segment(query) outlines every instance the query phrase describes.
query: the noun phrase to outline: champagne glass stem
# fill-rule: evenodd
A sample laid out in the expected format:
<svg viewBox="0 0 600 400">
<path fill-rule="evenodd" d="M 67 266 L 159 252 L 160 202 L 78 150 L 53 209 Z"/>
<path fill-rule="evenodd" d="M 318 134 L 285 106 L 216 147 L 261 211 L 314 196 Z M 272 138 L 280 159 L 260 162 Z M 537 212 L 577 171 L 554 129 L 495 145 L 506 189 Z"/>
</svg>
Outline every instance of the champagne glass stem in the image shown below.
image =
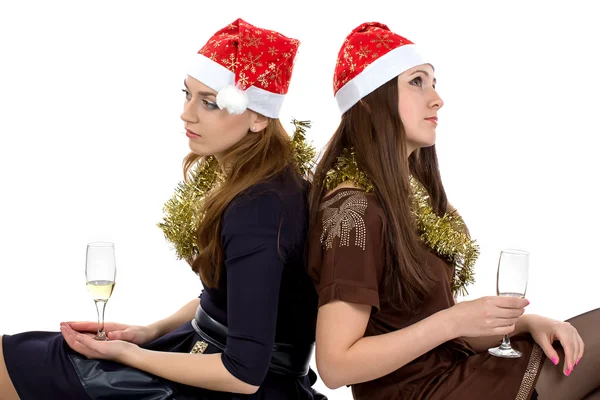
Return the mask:
<svg viewBox="0 0 600 400">
<path fill-rule="evenodd" d="M 511 345 L 509 335 L 505 334 L 503 337 L 502 343 L 500 347 L 503 349 L 511 349 Z"/>
<path fill-rule="evenodd" d="M 106 334 L 104 331 L 104 313 L 105 309 L 106 301 L 95 301 L 98 317 L 98 331 L 96 337 L 97 340 L 105 340 L 107 339 Z"/>
</svg>

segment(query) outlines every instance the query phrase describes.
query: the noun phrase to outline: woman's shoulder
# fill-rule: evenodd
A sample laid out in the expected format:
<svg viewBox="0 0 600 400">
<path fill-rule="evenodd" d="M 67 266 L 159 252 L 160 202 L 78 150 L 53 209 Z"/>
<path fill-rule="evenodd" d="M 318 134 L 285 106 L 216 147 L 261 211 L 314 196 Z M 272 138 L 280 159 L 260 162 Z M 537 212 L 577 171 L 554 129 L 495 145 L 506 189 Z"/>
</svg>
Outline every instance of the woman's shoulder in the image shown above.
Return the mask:
<svg viewBox="0 0 600 400">
<path fill-rule="evenodd" d="M 355 233 L 361 235 L 370 234 L 379 235 L 383 230 L 385 223 L 385 214 L 377 197 L 374 193 L 366 191 L 362 188 L 347 182 L 326 193 L 322 199 L 318 210 L 320 216 L 319 220 L 321 235 L 321 240 L 341 235 L 342 232 L 350 233 L 356 231 Z"/>
<path fill-rule="evenodd" d="M 357 208 L 365 211 L 369 210 L 369 214 L 376 216 L 383 216 L 384 214 L 383 209 L 379 200 L 373 192 L 368 192 L 363 188 L 351 182 L 346 181 L 335 188 L 327 192 L 321 200 L 319 211 L 323 212 L 323 211 L 334 208 L 338 209 L 343 208 Z"/>
<path fill-rule="evenodd" d="M 231 202 L 229 206 L 238 206 L 246 203 L 252 207 L 271 207 L 271 211 L 275 207 L 279 208 L 291 203 L 295 203 L 296 208 L 299 204 L 305 204 L 307 200 L 308 191 L 310 187 L 309 183 L 294 171 L 287 169 L 269 178 L 252 185 L 238 194 Z"/>
</svg>

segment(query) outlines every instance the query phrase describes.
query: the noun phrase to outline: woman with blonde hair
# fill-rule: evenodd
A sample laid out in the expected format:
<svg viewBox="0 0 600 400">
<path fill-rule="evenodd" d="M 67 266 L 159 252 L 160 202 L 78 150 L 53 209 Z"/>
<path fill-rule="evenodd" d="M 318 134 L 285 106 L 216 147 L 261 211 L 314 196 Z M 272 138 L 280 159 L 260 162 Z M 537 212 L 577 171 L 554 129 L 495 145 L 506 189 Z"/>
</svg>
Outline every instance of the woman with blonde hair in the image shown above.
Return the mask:
<svg viewBox="0 0 600 400">
<path fill-rule="evenodd" d="M 314 342 L 317 295 L 305 268 L 305 244 L 307 229 L 307 188 L 305 161 L 312 156 L 299 131 L 292 141 L 278 119 L 281 106 L 288 89 L 299 42 L 274 31 L 254 26 L 239 18 L 213 35 L 195 56 L 184 82 L 185 101 L 182 116 L 191 151 L 184 162 L 187 181 L 166 205 L 167 216 L 160 225 L 168 239 L 174 243 L 179 257 L 187 260 L 204 285 L 203 293 L 171 316 L 145 327 L 111 323 L 105 325 L 109 341 L 97 341 L 92 339 L 98 324 L 89 322 L 61 323 L 61 333 L 31 332 L 3 336 L 0 356 L 0 396 L 3 400 L 72 399 L 295 399 L 324 399 L 311 388 L 317 377 L 309 367 Z"/>
</svg>

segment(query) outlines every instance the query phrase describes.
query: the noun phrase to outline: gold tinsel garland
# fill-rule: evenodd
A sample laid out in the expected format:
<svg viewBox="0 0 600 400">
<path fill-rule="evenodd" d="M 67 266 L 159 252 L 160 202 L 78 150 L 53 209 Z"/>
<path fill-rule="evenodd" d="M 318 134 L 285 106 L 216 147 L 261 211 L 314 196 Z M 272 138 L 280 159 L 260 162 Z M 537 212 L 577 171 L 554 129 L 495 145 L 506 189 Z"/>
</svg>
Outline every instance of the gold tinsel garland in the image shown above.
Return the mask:
<svg viewBox="0 0 600 400">
<path fill-rule="evenodd" d="M 178 184 L 173 195 L 164 205 L 163 210 L 164 216 L 162 221 L 156 225 L 162 230 L 167 241 L 172 243 L 178 259 L 183 259 L 191 265 L 198 252 L 196 241 L 196 231 L 201 218 L 201 202 L 210 191 L 223 181 L 224 177 L 220 170 L 216 159 L 212 156 L 208 156 L 202 162 L 198 162 L 190 172 L 188 182 L 182 181 Z"/>
<path fill-rule="evenodd" d="M 451 284 L 451 288 L 454 294 L 467 295 L 466 287 L 474 282 L 474 265 L 479 255 L 479 246 L 468 235 L 463 219 L 456 212 L 448 213 L 441 217 L 436 214 L 431 206 L 429 196 L 423 185 L 415 178 L 410 176 L 411 190 L 411 209 L 420 238 L 426 245 L 441 257 L 452 263 L 455 268 L 454 278 Z M 349 181 L 363 189 L 368 193 L 373 192 L 374 188 L 367 175 L 359 167 L 353 151 L 349 149 L 344 149 L 343 153 L 338 157 L 335 166 L 325 175 L 324 184 L 326 191 L 332 190 L 344 182 Z"/>
<path fill-rule="evenodd" d="M 292 119 L 295 129 L 290 145 L 291 145 L 292 162 L 296 167 L 298 173 L 303 177 L 307 177 L 313 172 L 311 172 L 314 167 L 314 160 L 317 152 L 313 146 L 306 142 L 306 129 L 311 127 L 311 121 L 299 121 L 295 119 Z"/>
<path fill-rule="evenodd" d="M 156 225 L 162 230 L 167 241 L 171 243 L 179 260 L 184 259 L 190 266 L 199 252 L 196 242 L 196 233 L 202 218 L 202 200 L 226 178 L 221 172 L 216 159 L 212 156 L 208 156 L 194 165 L 190 172 L 189 181 L 183 181 L 178 184 L 172 197 L 163 206 L 163 221 Z M 303 176 L 307 176 L 313 167 L 316 151 L 306 140 L 306 129 L 311 127 L 310 121 L 299 121 L 293 118 L 292 122 L 295 126 L 295 131 L 290 141 L 292 161 L 298 172 Z"/>
</svg>

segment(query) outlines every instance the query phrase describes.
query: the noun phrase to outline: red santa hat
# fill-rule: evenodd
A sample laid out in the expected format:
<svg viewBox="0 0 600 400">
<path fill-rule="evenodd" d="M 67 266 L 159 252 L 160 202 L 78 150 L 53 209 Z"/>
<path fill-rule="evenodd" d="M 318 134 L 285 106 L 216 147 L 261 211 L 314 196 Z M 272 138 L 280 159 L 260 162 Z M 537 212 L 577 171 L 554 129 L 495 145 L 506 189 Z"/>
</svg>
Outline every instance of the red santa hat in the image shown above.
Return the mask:
<svg viewBox="0 0 600 400">
<path fill-rule="evenodd" d="M 416 45 L 409 40 L 392 32 L 386 25 L 376 22 L 362 23 L 350 33 L 345 40 L 339 52 L 334 74 L 333 88 L 338 107 L 342 114 L 364 97 L 403 72 L 411 68 L 428 62 L 419 51 Z"/>
<path fill-rule="evenodd" d="M 240 114 L 249 109 L 271 118 L 277 118 L 291 79 L 294 61 L 300 42 L 274 31 L 256 27 L 241 19 L 237 20 L 215 33 L 194 57 L 188 69 L 188 75 L 198 80 L 217 92 L 217 106 L 234 114 Z"/>
</svg>

